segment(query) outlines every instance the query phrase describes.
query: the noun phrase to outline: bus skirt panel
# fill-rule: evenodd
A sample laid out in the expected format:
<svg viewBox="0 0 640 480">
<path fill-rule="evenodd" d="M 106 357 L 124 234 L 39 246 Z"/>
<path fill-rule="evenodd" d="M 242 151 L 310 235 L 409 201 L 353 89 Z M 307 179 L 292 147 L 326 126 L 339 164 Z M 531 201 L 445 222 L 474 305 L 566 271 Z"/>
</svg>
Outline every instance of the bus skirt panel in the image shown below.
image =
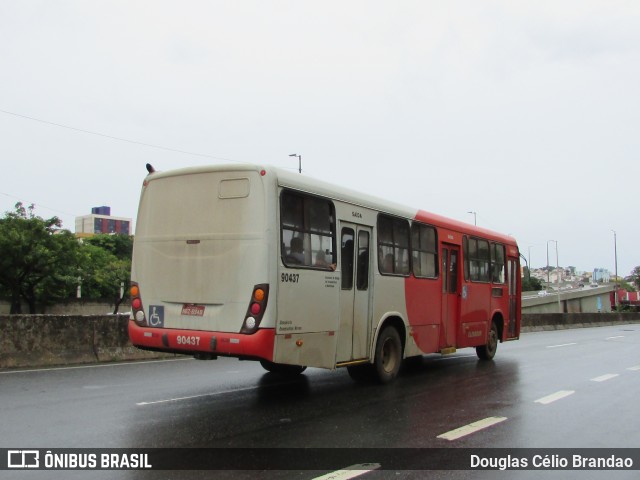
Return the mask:
<svg viewBox="0 0 640 480">
<path fill-rule="evenodd" d="M 141 327 L 130 319 L 128 327 L 130 339 L 133 345 L 141 349 L 190 355 L 206 353 L 207 354 L 242 358 L 263 359 L 271 361 L 273 357 L 275 329 L 259 329 L 256 333 L 249 335 L 224 332 Z"/>
</svg>

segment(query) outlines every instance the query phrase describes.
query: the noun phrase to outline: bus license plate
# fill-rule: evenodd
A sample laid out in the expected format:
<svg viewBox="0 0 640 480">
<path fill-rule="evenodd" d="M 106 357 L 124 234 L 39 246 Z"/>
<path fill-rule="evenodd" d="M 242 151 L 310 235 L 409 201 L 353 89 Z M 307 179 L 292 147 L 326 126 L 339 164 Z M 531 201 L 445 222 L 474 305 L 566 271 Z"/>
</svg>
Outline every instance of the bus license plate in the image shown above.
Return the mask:
<svg viewBox="0 0 640 480">
<path fill-rule="evenodd" d="M 182 308 L 181 315 L 188 316 L 204 316 L 205 306 L 201 305 L 185 304 Z"/>
</svg>

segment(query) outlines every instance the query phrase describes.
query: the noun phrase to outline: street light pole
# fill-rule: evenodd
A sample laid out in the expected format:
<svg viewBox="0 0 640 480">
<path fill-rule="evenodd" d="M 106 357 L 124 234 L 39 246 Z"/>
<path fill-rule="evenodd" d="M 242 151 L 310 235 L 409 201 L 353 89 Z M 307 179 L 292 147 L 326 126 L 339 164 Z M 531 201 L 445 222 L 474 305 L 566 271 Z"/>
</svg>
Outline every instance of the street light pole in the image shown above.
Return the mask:
<svg viewBox="0 0 640 480">
<path fill-rule="evenodd" d="M 548 245 L 551 240 L 548 240 L 546 244 L 546 257 L 547 263 L 546 261 L 547 267 L 547 290 L 549 287 L 550 282 L 549 259 L 549 252 Z"/>
<path fill-rule="evenodd" d="M 560 298 L 560 274 L 559 265 L 558 244 L 558 240 L 547 240 L 547 265 L 548 283 L 550 283 L 549 274 L 549 259 L 548 246 L 549 242 L 555 242 L 556 248 L 556 265 L 557 289 L 557 297 L 558 303 L 559 313 L 563 313 Z"/>
<path fill-rule="evenodd" d="M 547 267 L 547 282 L 548 286 L 550 283 L 550 275 L 549 268 L 550 270 L 549 259 L 549 247 L 548 249 L 549 242 L 555 242 L 556 246 L 556 266 L 557 270 L 556 274 L 558 279 L 558 289 L 559 287 L 559 276 L 558 249 L 558 244 L 557 240 L 548 240 L 546 245 Z"/>
<path fill-rule="evenodd" d="M 295 154 L 293 154 L 288 155 L 291 157 L 298 157 L 299 163 L 299 171 L 300 175 L 302 173 L 301 168 L 301 155 L 293 153 Z"/>
<path fill-rule="evenodd" d="M 618 289 L 619 291 L 618 282 L 618 275 L 617 268 L 618 264 L 617 257 L 617 235 L 615 230 L 612 230 L 612 231 L 614 235 L 614 248 L 615 270 L 615 275 L 616 279 L 615 284 L 615 291 L 614 296 L 616 311 L 618 310 Z"/>
<path fill-rule="evenodd" d="M 474 218 L 474 225 L 478 226 L 477 225 L 477 212 L 473 211 L 469 211 L 466 213 L 473 214 Z"/>
<path fill-rule="evenodd" d="M 556 263 L 557 275 L 558 289 L 559 291 L 561 281 L 561 277 L 562 277 L 561 273 L 559 269 L 559 263 L 558 256 L 559 258 L 558 249 L 558 243 L 559 242 L 555 241 L 556 247 Z"/>
</svg>

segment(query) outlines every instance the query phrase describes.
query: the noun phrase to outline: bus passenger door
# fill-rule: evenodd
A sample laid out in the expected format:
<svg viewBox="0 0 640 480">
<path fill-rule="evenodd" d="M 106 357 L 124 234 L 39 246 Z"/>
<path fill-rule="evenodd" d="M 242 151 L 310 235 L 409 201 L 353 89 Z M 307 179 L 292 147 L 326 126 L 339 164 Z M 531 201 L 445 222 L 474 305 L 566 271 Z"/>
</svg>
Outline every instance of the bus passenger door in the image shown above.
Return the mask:
<svg viewBox="0 0 640 480">
<path fill-rule="evenodd" d="M 370 264 L 371 253 L 370 255 L 371 228 L 353 224 L 341 223 L 340 238 L 340 257 L 339 262 L 341 274 L 340 315 L 340 328 L 338 334 L 338 342 L 336 363 L 368 358 L 370 297 L 369 292 L 371 280 Z"/>
<path fill-rule="evenodd" d="M 442 303 L 442 322 L 444 333 L 444 344 L 440 347 L 455 347 L 459 312 L 459 303 L 460 293 L 458 264 L 459 254 L 459 248 L 454 245 L 448 245 L 442 249 L 442 292 L 443 296 Z"/>
</svg>

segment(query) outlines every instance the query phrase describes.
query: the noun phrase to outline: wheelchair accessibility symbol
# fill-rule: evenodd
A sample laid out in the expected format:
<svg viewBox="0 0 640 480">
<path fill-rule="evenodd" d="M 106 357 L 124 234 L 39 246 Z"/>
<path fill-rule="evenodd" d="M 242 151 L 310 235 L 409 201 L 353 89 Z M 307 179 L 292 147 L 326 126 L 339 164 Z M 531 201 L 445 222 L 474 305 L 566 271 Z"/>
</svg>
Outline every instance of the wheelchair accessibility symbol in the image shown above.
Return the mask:
<svg viewBox="0 0 640 480">
<path fill-rule="evenodd" d="M 155 327 L 162 328 L 164 327 L 164 306 L 157 306 L 151 305 L 149 309 L 149 323 L 151 327 Z"/>
</svg>

